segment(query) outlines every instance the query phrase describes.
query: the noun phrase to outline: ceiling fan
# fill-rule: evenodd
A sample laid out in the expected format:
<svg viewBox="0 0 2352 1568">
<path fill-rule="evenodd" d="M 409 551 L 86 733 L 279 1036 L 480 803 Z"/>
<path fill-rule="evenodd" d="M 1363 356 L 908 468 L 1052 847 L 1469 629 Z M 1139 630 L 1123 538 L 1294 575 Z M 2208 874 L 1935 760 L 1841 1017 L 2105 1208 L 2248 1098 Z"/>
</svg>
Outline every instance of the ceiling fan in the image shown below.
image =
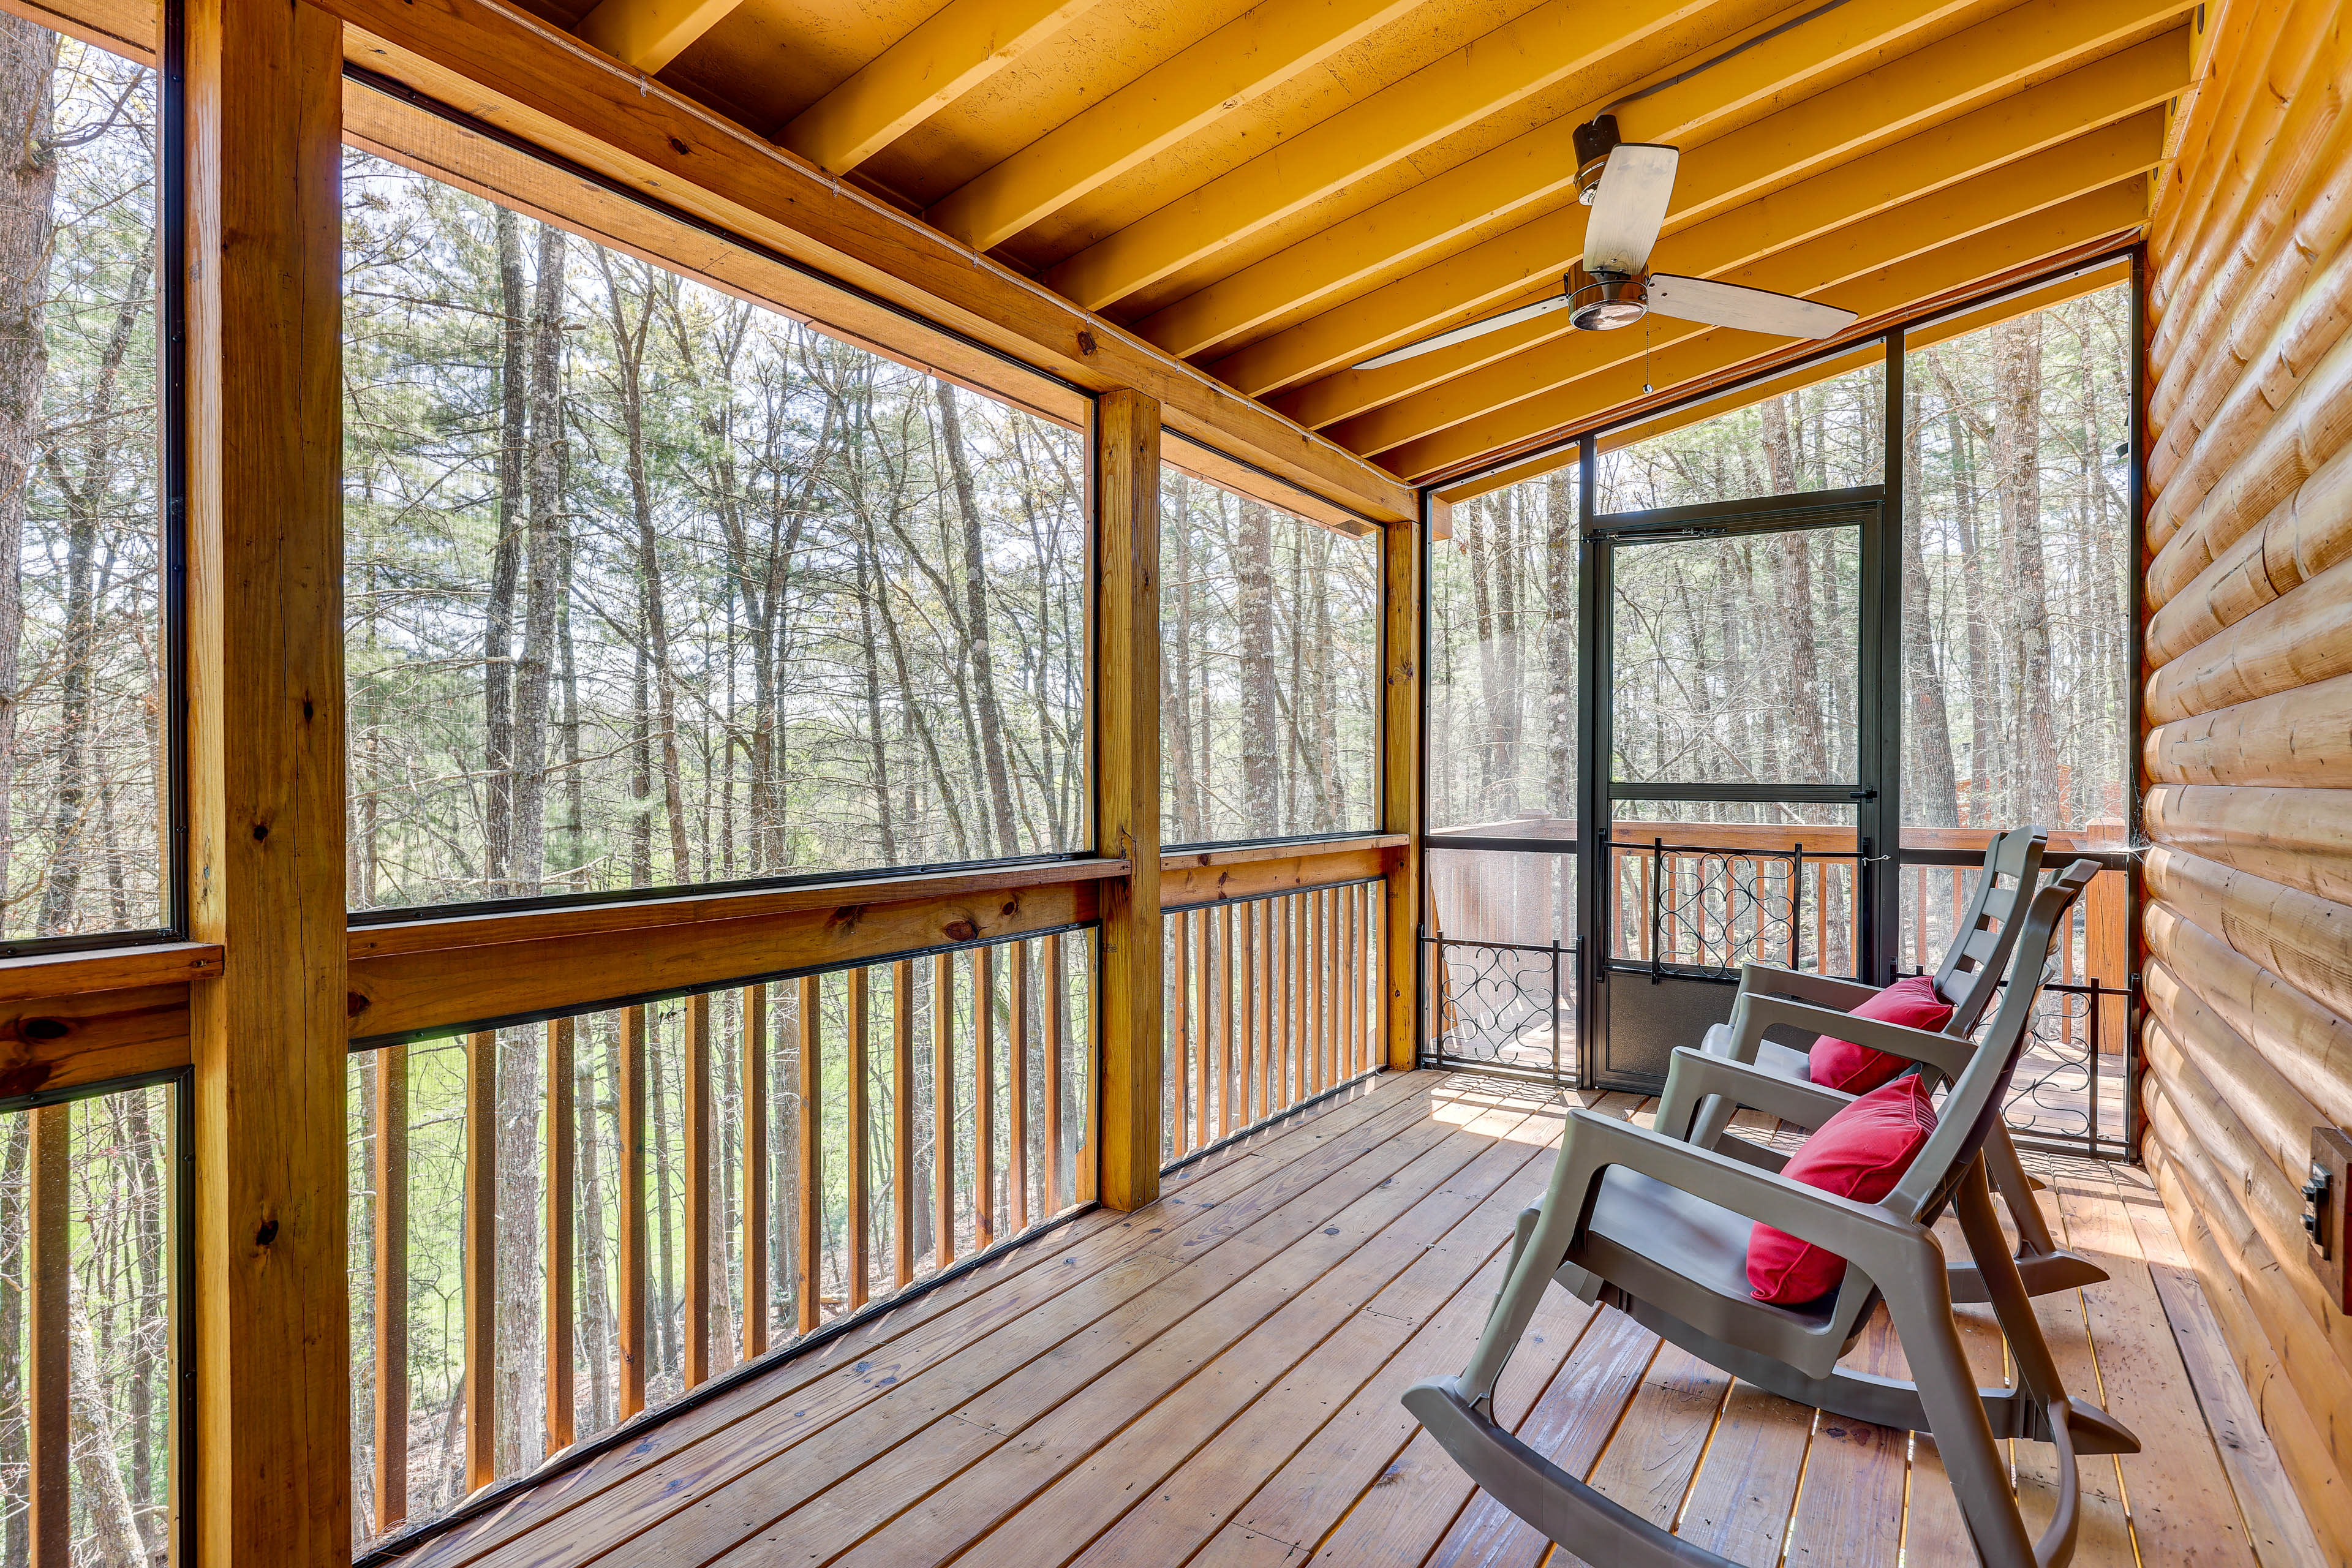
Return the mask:
<svg viewBox="0 0 2352 1568">
<path fill-rule="evenodd" d="M 1671 145 L 1622 142 L 1613 115 L 1602 115 L 1574 131 L 1579 201 L 1591 208 L 1581 269 L 1566 276 L 1560 294 L 1444 331 L 1359 363 L 1358 371 L 1379 368 L 1567 308 L 1574 328 L 1605 331 L 1632 325 L 1649 313 L 1718 326 L 1803 338 L 1831 337 L 1856 321 L 1856 313 L 1769 291 L 1644 270 L 1667 211 L 1680 153 Z"/>
</svg>

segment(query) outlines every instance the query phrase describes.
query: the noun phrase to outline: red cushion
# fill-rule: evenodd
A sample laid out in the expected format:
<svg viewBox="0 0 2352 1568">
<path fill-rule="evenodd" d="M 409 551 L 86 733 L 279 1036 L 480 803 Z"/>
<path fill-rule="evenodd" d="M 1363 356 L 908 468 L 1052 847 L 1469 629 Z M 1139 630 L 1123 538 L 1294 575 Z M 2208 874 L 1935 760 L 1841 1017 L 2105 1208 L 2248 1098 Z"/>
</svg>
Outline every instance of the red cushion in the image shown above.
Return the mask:
<svg viewBox="0 0 2352 1568">
<path fill-rule="evenodd" d="M 1866 1093 L 1891 1080 L 1913 1064 L 1905 1058 L 1823 1034 L 1811 1047 L 1809 1074 L 1812 1082 L 1852 1094 Z M 1887 1022 L 1927 1031 L 1940 1030 L 1955 1009 L 1937 994 L 1931 977 L 1917 975 L 1902 978 L 1853 1009 L 1850 1016 Z"/>
<path fill-rule="evenodd" d="M 1878 1202 L 1892 1192 L 1937 1122 L 1926 1080 L 1915 1074 L 1877 1089 L 1840 1110 L 1808 1138 L 1782 1171 L 1789 1179 L 1863 1202 Z M 1755 1300 L 1784 1305 L 1811 1302 L 1838 1287 L 1846 1267 L 1845 1258 L 1760 1222 L 1754 1226 L 1747 1258 L 1747 1276 Z"/>
</svg>

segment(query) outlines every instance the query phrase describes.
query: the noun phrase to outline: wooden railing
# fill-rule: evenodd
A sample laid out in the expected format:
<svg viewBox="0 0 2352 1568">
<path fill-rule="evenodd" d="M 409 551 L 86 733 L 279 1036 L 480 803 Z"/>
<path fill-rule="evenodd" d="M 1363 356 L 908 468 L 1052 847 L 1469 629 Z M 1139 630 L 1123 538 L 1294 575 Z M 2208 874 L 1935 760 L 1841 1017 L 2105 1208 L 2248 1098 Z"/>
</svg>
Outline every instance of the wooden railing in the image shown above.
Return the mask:
<svg viewBox="0 0 2352 1568">
<path fill-rule="evenodd" d="M 1383 1060 L 1380 1008 L 1383 912 L 1378 879 L 1360 879 L 1291 891 L 1263 893 L 1171 910 L 1164 916 L 1167 974 L 1163 1159 L 1172 1163 L 1373 1070 Z"/>
<path fill-rule="evenodd" d="M 423 1520 L 1014 1237 L 1091 1198 L 1090 932 L 1074 930 L 967 947 L 355 1054 L 353 1096 L 355 1270 L 356 1387 L 372 1436 L 357 1465 L 364 1533 L 380 1536 Z"/>
</svg>

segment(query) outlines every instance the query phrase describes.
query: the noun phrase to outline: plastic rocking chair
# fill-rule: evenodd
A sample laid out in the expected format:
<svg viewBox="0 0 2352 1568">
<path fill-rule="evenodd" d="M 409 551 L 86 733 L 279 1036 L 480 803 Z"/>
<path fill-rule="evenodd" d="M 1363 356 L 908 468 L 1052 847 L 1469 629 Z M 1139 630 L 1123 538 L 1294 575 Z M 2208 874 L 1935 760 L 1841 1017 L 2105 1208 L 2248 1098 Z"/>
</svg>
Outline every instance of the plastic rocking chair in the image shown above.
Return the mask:
<svg viewBox="0 0 2352 1568">
<path fill-rule="evenodd" d="M 1854 1097 L 1811 1084 L 1807 1052 L 1763 1038 L 1768 1028 L 1790 1027 L 1805 1036 L 1824 1034 L 1908 1056 L 1913 1052 L 1885 1044 L 1892 1026 L 1843 1016 L 1878 992 L 1865 984 L 1750 963 L 1744 966 L 1731 1020 L 1707 1031 L 1702 1048 L 1812 1089 L 1823 1097 L 1811 1118 L 1790 1118 L 1810 1127 Z M 1988 847 L 1983 873 L 1935 976 L 1936 993 L 1954 1006 L 1940 1034 L 1965 1043 L 1999 990 L 2021 925 L 2020 913 L 2033 892 L 2046 841 L 2045 829 L 2027 826 L 1998 835 Z M 2080 1288 L 2108 1278 L 2095 1263 L 2057 1246 L 2032 1195 L 2037 1184 L 2028 1175 L 2005 1129 L 1997 1126 L 1985 1149 L 1990 1179 L 2005 1201 L 2017 1234 L 2015 1262 L 2029 1296 Z M 1727 1131 L 1733 1108 L 1719 1099 L 1702 1109 L 1691 1141 L 1767 1169 L 1780 1170 L 1787 1156 Z M 1984 1280 L 1973 1262 L 1951 1266 L 1954 1300 L 1986 1301 Z"/>
<path fill-rule="evenodd" d="M 1992 1568 L 2062 1568 L 2073 1552 L 2079 1509 L 2078 1457 L 2138 1452 L 2137 1436 L 2098 1406 L 2066 1393 L 1999 1227 L 1982 1157 L 2024 1040 L 2038 985 L 2011 985 L 1983 1046 L 1918 1032 L 1955 1079 L 1936 1129 L 1886 1200 L 1872 1205 L 1836 1196 L 1670 1135 L 1713 1093 L 1771 1110 L 1800 1087 L 1749 1065 L 1684 1047 L 1675 1053 L 1655 1131 L 1575 1110 L 1541 1205 L 1522 1215 L 1505 1285 L 1464 1373 L 1412 1385 L 1402 1402 L 1480 1487 L 1538 1531 L 1595 1565 L 1728 1568 L 1728 1560 L 1664 1531 L 1549 1461 L 1494 1421 L 1494 1388 L 1550 1281 L 1627 1312 L 1653 1331 L 1724 1371 L 1783 1396 L 1851 1418 L 1932 1434 L 1979 1558 Z M 1954 1317 L 1944 1257 L 1931 1227 L 1948 1203 L 1984 1269 L 1984 1285 L 2017 1369 L 2015 1388 L 1978 1388 Z M 1753 1300 L 1744 1269 L 1751 1227 L 1760 1220 L 1850 1260 L 1840 1288 L 1817 1301 L 1790 1309 Z M 2057 1509 L 2038 1543 L 2027 1536 L 2000 1440 L 2047 1441 L 2058 1455 Z M 2080 860 L 2035 894 L 2016 945 L 2021 973 L 2039 974 L 2055 929 L 2098 865 Z M 1883 1299 L 1915 1382 L 1837 1368 Z"/>
</svg>

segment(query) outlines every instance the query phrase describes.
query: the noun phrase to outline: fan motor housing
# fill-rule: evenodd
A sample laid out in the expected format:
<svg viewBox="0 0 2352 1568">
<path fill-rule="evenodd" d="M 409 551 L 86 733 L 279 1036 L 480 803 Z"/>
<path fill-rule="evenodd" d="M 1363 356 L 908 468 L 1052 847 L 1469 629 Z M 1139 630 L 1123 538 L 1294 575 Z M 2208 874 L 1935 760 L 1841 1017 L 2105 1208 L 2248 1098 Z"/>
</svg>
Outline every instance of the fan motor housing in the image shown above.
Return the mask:
<svg viewBox="0 0 2352 1568">
<path fill-rule="evenodd" d="M 1600 273 L 1591 274 L 1571 291 L 1570 310 L 1571 325 L 1581 331 L 1606 331 L 1630 326 L 1646 315 L 1648 309 L 1645 286 L 1641 279 L 1626 275 Z"/>
</svg>

